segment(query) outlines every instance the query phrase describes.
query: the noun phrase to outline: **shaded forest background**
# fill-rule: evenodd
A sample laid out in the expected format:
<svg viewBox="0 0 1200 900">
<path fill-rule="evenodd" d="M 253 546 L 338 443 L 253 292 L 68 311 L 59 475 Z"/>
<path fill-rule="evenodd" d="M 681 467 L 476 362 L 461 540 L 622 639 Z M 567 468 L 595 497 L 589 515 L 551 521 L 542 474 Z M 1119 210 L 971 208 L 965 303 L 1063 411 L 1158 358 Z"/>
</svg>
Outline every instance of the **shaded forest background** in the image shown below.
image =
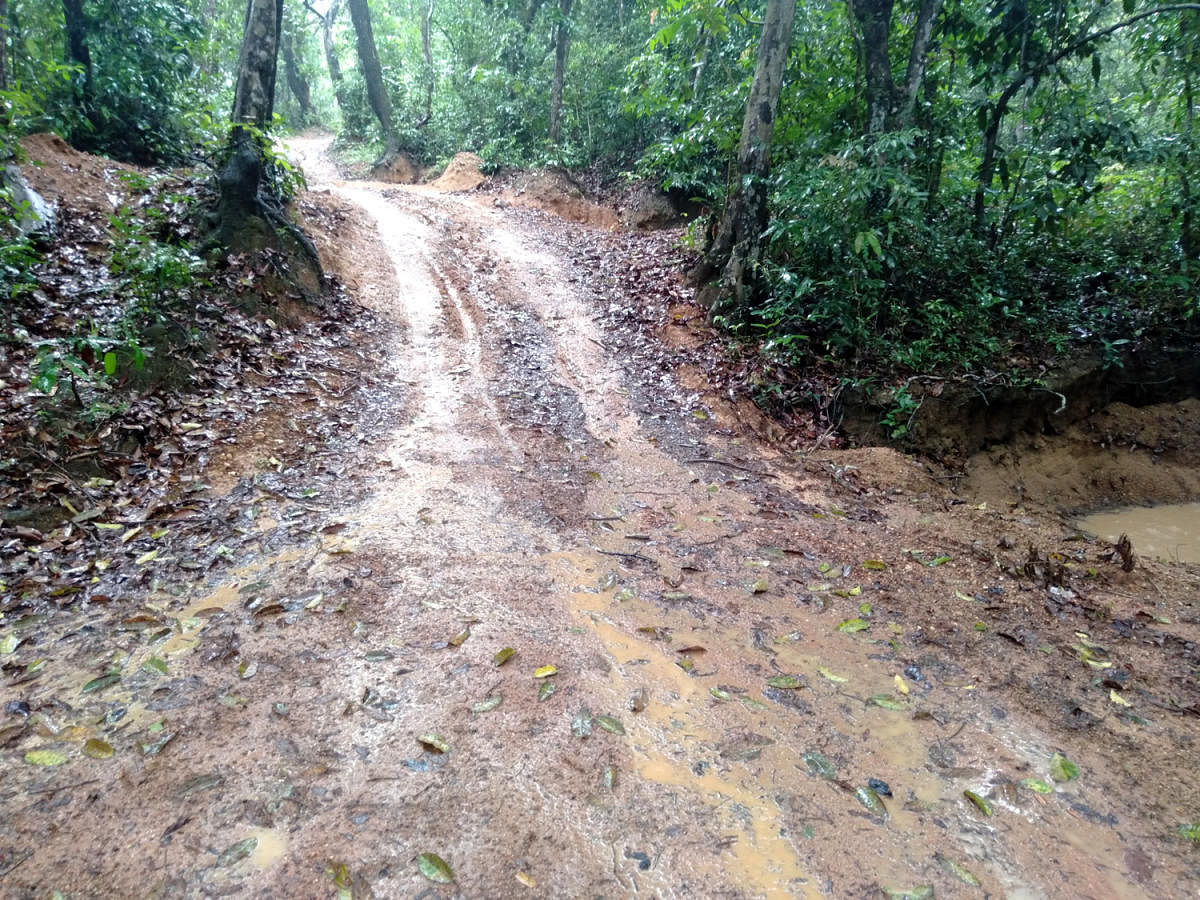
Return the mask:
<svg viewBox="0 0 1200 900">
<path fill-rule="evenodd" d="M 458 151 L 478 152 L 488 168 L 559 166 L 616 179 L 651 180 L 680 202 L 702 210 L 682 239 L 704 255 L 696 275 L 710 286 L 702 295 L 714 321 L 782 370 L 818 366 L 851 382 L 908 373 L 994 373 L 1029 380 L 1060 359 L 1086 352 L 1115 367 L 1140 348 L 1194 340 L 1200 258 L 1200 158 L 1195 94 L 1200 68 L 1200 5 L 1078 0 L 516 0 L 287 0 L 282 7 L 273 131 L 331 128 L 344 159 L 381 162 L 403 155 L 424 167 L 441 167 Z M 248 5 L 241 0 L 0 0 L 5 35 L 0 82 L 3 153 L 15 158 L 20 135 L 51 129 L 81 149 L 146 166 L 221 166 L 229 144 L 229 118 Z M 200 276 L 205 256 L 193 234 L 128 223 L 122 284 L 141 281 L 143 320 L 162 296 Z M 48 389 L 67 362 L 100 379 L 141 353 L 135 328 L 119 333 L 87 326 L 94 354 L 56 347 L 40 355 Z M 3 286 L 11 297 L 33 289 L 38 237 L 16 227 L 27 211 L 9 186 Z M 282 158 L 271 158 L 271 190 L 287 199 L 299 180 Z M 902 434 L 906 411 L 900 394 L 891 423 Z M 765 394 L 786 392 L 783 380 L 759 386 Z M 775 74 L 766 45 L 774 21 Z"/>
</svg>

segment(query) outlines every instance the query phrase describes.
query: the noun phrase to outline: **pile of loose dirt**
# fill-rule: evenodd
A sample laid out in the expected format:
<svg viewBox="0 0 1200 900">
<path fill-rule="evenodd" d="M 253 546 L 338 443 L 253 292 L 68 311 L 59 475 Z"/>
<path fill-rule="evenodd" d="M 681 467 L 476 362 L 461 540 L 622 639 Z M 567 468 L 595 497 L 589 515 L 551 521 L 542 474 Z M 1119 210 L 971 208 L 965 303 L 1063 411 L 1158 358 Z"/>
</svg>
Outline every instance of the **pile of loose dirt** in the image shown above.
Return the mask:
<svg viewBox="0 0 1200 900">
<path fill-rule="evenodd" d="M 82 152 L 71 147 L 59 136 L 52 134 L 36 134 L 24 138 L 19 142 L 27 162 L 22 167 L 22 173 L 36 191 L 53 204 L 68 198 L 73 207 L 91 212 L 109 213 L 123 202 L 128 189 L 120 180 L 121 174 L 132 174 L 138 172 L 135 167 Z"/>
<path fill-rule="evenodd" d="M 486 181 L 486 176 L 480 171 L 484 161 L 477 155 L 469 152 L 461 152 L 455 155 L 440 177 L 431 182 L 431 186 L 439 190 L 447 192 L 473 190 Z"/>
<path fill-rule="evenodd" d="M 417 163 L 405 153 L 400 153 L 385 164 L 376 166 L 371 170 L 369 178 L 375 181 L 398 184 L 415 184 L 421 179 L 421 170 Z"/>
<path fill-rule="evenodd" d="M 615 230 L 621 224 L 614 208 L 594 202 L 566 172 L 555 170 L 543 170 L 530 173 L 523 173 L 514 179 L 511 190 L 502 191 L 501 200 L 515 206 L 528 207 L 550 212 L 566 220 L 605 229 Z"/>
</svg>

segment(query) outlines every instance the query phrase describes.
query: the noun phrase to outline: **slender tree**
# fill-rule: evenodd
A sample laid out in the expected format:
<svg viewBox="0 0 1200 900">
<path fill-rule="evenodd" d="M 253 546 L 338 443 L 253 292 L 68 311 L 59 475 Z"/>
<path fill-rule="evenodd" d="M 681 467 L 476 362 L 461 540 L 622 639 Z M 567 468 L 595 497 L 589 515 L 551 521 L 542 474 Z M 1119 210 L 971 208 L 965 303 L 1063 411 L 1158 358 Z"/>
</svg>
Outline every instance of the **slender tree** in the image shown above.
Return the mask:
<svg viewBox="0 0 1200 900">
<path fill-rule="evenodd" d="M 306 75 L 300 66 L 295 45 L 296 37 L 293 19 L 285 14 L 285 21 L 281 33 L 281 50 L 284 58 L 285 74 L 289 90 L 300 108 L 301 124 L 310 123 L 312 110 L 311 89 Z"/>
<path fill-rule="evenodd" d="M 701 301 L 714 310 L 719 302 L 727 298 L 736 306 L 745 307 L 755 292 L 758 268 L 762 253 L 762 238 L 768 222 L 767 177 L 775 122 L 791 40 L 796 6 L 795 0 L 768 0 L 758 51 L 756 68 L 745 110 L 738 153 L 738 182 L 728 201 L 714 240 L 694 276 L 701 283 L 708 282 L 720 272 L 720 281 L 701 290 Z"/>
<path fill-rule="evenodd" d="M 345 85 L 334 40 L 333 30 L 342 7 L 342 0 L 332 0 L 325 13 L 321 13 L 306 0 L 305 6 L 320 21 L 322 32 L 322 45 L 331 84 L 338 107 L 344 114 L 347 107 L 347 100 L 345 92 Z"/>
<path fill-rule="evenodd" d="M 555 62 L 550 92 L 549 111 L 549 139 L 551 143 L 558 144 L 561 136 L 562 103 L 564 83 L 570 44 L 570 25 L 569 18 L 575 0 L 560 0 L 559 11 L 559 18 L 555 25 L 554 34 Z"/>
<path fill-rule="evenodd" d="M 395 126 L 391 100 L 382 77 L 382 68 L 378 55 L 370 18 L 367 0 L 347 0 L 356 36 L 356 46 L 367 88 L 368 100 L 380 124 L 385 146 L 383 154 L 377 165 L 388 165 L 399 153 L 399 136 Z"/>
</svg>

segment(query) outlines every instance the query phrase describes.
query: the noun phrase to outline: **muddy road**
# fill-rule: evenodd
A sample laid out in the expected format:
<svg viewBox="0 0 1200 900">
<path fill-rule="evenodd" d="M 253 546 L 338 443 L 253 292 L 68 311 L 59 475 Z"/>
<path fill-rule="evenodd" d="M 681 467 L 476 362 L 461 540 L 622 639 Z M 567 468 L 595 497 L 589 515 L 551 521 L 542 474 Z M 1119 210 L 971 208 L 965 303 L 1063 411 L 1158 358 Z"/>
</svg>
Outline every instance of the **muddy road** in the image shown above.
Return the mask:
<svg viewBox="0 0 1200 900">
<path fill-rule="evenodd" d="M 913 461 L 886 450 L 794 455 L 758 439 L 740 407 L 646 363 L 660 334 L 615 332 L 590 277 L 571 256 L 593 233 L 538 213 L 495 207 L 489 197 L 337 180 L 317 139 L 293 142 L 313 188 L 338 205 L 346 227 L 321 250 L 384 325 L 361 363 L 371 387 L 322 441 L 367 488 L 355 494 L 264 496 L 231 575 L 129 599 L 174 623 L 158 639 L 131 627 L 121 641 L 124 680 L 89 689 L 101 653 L 5 698 L 34 710 L 51 695 L 59 705 L 10 755 L 3 784 L 4 896 L 131 897 L 815 897 L 924 896 L 1046 898 L 1194 897 L 1200 889 L 1200 851 L 1177 827 L 1199 820 L 1196 569 L 1147 562 L 1130 575 L 1050 510 L 957 496 Z M 215 489 L 229 489 L 254 471 L 287 471 L 290 454 L 317 439 L 281 410 L 266 410 L 257 436 L 212 461 Z M 32 750 L 65 757 L 49 767 L 21 761 Z"/>
</svg>

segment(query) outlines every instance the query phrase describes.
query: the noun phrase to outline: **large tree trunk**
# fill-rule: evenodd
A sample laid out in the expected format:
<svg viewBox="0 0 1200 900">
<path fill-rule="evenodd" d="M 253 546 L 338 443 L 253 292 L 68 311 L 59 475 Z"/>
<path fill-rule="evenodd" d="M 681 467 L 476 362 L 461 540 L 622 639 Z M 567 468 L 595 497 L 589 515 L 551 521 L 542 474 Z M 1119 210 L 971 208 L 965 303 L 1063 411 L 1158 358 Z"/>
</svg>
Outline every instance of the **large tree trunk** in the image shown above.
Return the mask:
<svg viewBox="0 0 1200 900">
<path fill-rule="evenodd" d="M 774 127 L 791 42 L 796 0 L 768 0 L 755 73 L 746 107 L 738 154 L 738 182 L 727 205 L 712 245 L 694 275 L 701 282 L 709 282 L 716 273 L 721 273 L 720 283 L 709 285 L 701 291 L 701 301 L 713 311 L 726 302 L 745 309 L 757 289 L 757 273 L 762 251 L 762 238 L 768 222 L 767 181 Z"/>
<path fill-rule="evenodd" d="M 300 67 L 296 55 L 294 43 L 295 37 L 293 23 L 288 20 L 281 36 L 281 48 L 284 59 L 286 80 L 290 91 L 295 98 L 300 109 L 301 123 L 306 125 L 311 119 L 311 90 L 307 79 Z"/>
<path fill-rule="evenodd" d="M 305 234 L 284 215 L 282 200 L 267 177 L 267 152 L 269 145 L 264 132 L 272 120 L 278 55 L 283 13 L 283 0 L 247 0 L 243 39 L 237 70 L 227 158 L 219 173 L 218 240 L 233 251 L 260 250 L 266 247 L 280 248 L 294 265 L 289 266 L 288 286 L 296 288 L 313 300 L 321 296 L 321 267 L 315 247 Z"/>
<path fill-rule="evenodd" d="M 356 46 L 366 85 L 370 105 L 380 123 L 385 149 L 379 164 L 386 164 L 397 156 L 399 151 L 399 138 L 394 123 L 391 101 L 382 77 L 382 69 L 373 35 L 367 0 L 347 0 L 356 35 Z"/>
<path fill-rule="evenodd" d="M 853 0 L 852 10 L 862 32 L 867 113 L 864 132 L 869 135 L 880 134 L 885 130 L 892 107 L 895 88 L 890 66 L 889 45 L 893 0 Z"/>
<path fill-rule="evenodd" d="M 549 139 L 551 143 L 558 144 L 561 136 L 562 101 L 565 75 L 569 51 L 570 36 L 569 17 L 575 0 L 560 0 L 560 18 L 555 27 L 555 64 L 550 92 L 549 115 Z"/>
<path fill-rule="evenodd" d="M 227 238 L 244 224 L 246 220 L 260 211 L 259 191 L 264 181 L 266 161 L 255 131 L 262 129 L 272 120 L 278 50 L 284 0 L 248 0 L 243 39 L 238 65 L 227 160 L 219 175 L 221 228 Z"/>
</svg>

